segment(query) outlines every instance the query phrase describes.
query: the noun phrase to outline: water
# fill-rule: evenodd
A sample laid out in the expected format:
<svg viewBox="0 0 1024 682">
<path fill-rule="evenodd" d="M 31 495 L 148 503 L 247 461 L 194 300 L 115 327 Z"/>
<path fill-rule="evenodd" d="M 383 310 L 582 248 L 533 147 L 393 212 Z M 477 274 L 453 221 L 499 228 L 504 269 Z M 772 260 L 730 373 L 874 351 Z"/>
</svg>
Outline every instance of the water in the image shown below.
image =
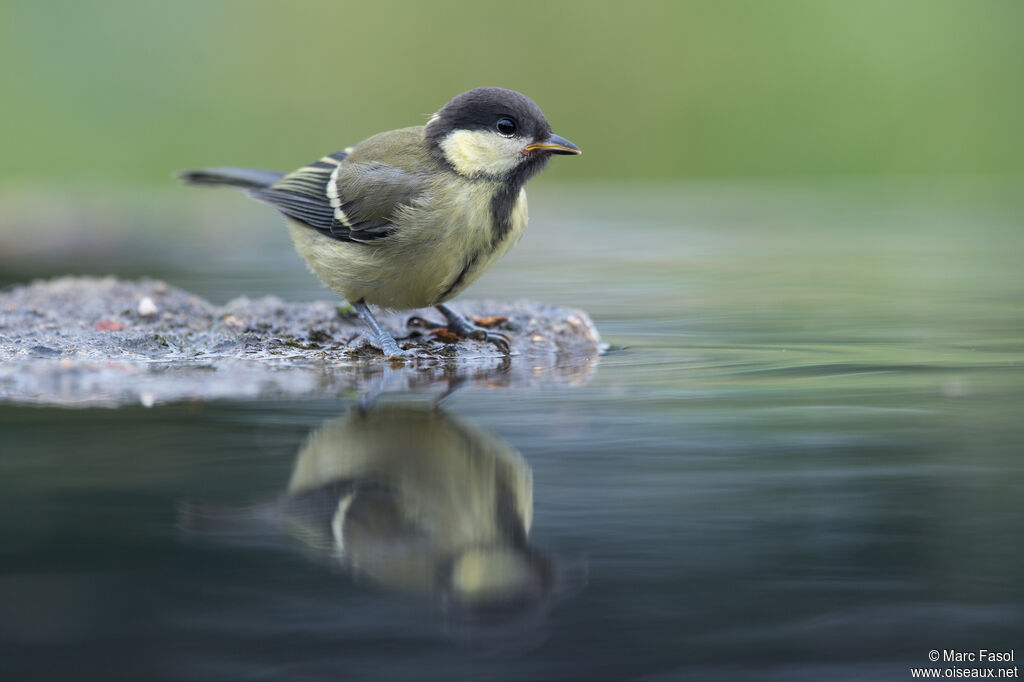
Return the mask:
<svg viewBox="0 0 1024 682">
<path fill-rule="evenodd" d="M 580 186 L 534 192 L 531 229 L 518 250 L 466 295 L 477 298 L 533 298 L 588 309 L 611 348 L 585 380 L 542 388 L 483 376 L 432 406 L 447 384 L 383 395 L 356 439 L 358 395 L 77 409 L 10 405 L 0 408 L 0 662 L 6 679 L 638 679 L 906 680 L 932 649 L 1024 649 L 1023 510 L 1024 284 L 1019 182 L 960 181 L 849 185 Z M 200 260 L 181 244 L 168 278 L 219 302 L 239 293 L 320 297 L 269 218 L 224 198 L 219 210 L 260 221 L 252 249 Z M 451 557 L 482 548 L 500 555 L 499 605 L 480 609 L 453 593 Z M 346 550 L 337 549 L 331 519 L 352 486 L 363 486 L 343 521 Z M 344 481 L 313 501 L 298 494 L 302 481 Z M 326 434 L 329 447 L 310 456 L 310 444 Z M 529 506 L 529 537 L 514 538 Z M 420 469 L 400 465 L 403 447 Z M 532 505 L 520 492 L 532 477 Z M 533 567 L 550 567 L 547 583 Z"/>
</svg>

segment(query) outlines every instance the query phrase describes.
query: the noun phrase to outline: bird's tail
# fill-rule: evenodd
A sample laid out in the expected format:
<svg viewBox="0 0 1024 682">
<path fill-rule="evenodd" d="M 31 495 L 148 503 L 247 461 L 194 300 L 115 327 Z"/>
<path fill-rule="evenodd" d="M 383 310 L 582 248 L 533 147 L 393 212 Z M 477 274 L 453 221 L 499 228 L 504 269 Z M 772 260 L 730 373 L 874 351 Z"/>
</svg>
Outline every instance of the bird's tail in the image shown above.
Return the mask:
<svg viewBox="0 0 1024 682">
<path fill-rule="evenodd" d="M 180 503 L 178 511 L 178 528 L 188 535 L 201 536 L 258 536 L 275 534 L 280 528 L 281 515 L 278 506 L 275 501 L 235 507 L 225 506 L 216 506 L 186 502 Z"/>
<path fill-rule="evenodd" d="M 177 175 L 185 184 L 207 186 L 231 186 L 246 189 L 261 189 L 273 184 L 284 177 L 284 173 L 269 170 L 226 167 L 216 167 L 182 172 Z"/>
</svg>

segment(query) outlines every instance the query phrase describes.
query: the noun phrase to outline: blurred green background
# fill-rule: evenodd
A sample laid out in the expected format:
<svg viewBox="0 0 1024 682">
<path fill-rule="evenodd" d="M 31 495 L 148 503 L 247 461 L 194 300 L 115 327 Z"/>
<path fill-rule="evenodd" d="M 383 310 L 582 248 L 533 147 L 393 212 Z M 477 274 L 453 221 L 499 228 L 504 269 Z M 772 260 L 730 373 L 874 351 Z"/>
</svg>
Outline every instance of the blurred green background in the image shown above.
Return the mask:
<svg viewBox="0 0 1024 682">
<path fill-rule="evenodd" d="M 146 2 L 105 0 L 101 2 L 7 2 L 0 4 L 0 91 L 4 94 L 0 186 L 56 186 L 87 183 L 169 183 L 176 169 L 213 164 L 248 165 L 289 169 L 384 129 L 420 123 L 458 92 L 480 85 L 500 85 L 524 91 L 541 105 L 556 130 L 585 149 L 582 162 L 553 164 L 546 177 L 594 179 L 856 175 L 1004 174 L 1024 171 L 1024 78 L 1024 3 L 1016 1 L 942 0 L 613 2 L 277 2 L 263 0 Z"/>
</svg>

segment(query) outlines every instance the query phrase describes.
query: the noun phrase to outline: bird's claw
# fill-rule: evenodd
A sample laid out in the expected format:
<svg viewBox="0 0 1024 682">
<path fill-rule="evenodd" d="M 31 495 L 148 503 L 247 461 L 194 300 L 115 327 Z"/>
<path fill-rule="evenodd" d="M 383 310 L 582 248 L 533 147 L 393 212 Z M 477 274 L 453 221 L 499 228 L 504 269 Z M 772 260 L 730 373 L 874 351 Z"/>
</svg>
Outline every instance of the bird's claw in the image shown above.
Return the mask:
<svg viewBox="0 0 1024 682">
<path fill-rule="evenodd" d="M 451 332 L 463 338 L 468 338 L 476 340 L 488 342 L 496 346 L 499 350 L 505 354 L 509 354 L 511 345 L 510 340 L 506 335 L 477 326 L 464 319 L 462 324 L 453 323 L 448 325 L 447 329 Z"/>
<path fill-rule="evenodd" d="M 499 348 L 506 355 L 510 354 L 511 346 L 509 337 L 503 334 L 484 330 L 485 332 L 485 340 Z"/>
<path fill-rule="evenodd" d="M 455 343 L 461 339 L 469 339 L 491 343 L 505 354 L 509 354 L 511 349 L 511 342 L 508 336 L 484 328 L 471 323 L 467 320 L 463 320 L 461 324 L 457 323 L 441 324 L 435 323 L 418 316 L 412 316 L 407 322 L 407 327 L 427 329 L 429 334 L 440 341 L 447 343 Z"/>
</svg>

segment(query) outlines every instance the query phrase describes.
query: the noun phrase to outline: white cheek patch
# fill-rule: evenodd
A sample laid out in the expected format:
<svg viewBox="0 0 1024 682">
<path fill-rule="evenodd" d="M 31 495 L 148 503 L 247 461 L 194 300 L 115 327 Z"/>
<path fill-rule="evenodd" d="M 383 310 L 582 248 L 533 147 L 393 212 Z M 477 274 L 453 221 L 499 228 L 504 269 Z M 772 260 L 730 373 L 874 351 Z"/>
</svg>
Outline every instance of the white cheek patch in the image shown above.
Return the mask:
<svg viewBox="0 0 1024 682">
<path fill-rule="evenodd" d="M 455 130 L 447 135 L 439 144 L 446 158 L 459 173 L 466 176 L 486 175 L 491 176 L 501 176 L 514 168 L 521 160 L 526 141 L 516 138 L 508 138 L 490 131 Z"/>
</svg>

